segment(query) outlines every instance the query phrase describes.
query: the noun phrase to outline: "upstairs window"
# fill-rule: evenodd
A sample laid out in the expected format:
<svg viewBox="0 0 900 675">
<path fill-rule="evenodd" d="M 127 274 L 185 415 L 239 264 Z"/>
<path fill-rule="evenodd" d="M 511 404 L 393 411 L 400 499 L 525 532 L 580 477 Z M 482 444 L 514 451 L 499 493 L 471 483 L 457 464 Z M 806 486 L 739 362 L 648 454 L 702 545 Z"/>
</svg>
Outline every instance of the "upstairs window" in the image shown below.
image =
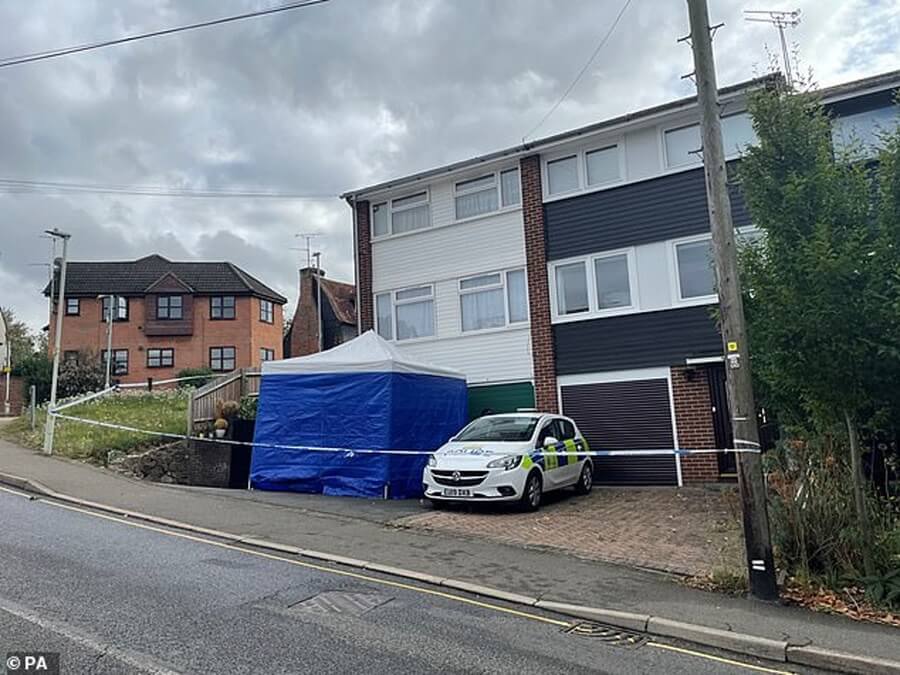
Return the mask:
<svg viewBox="0 0 900 675">
<path fill-rule="evenodd" d="M 182 296 L 175 295 L 157 296 L 157 319 L 164 320 L 178 320 L 183 319 L 183 300 Z"/>
<path fill-rule="evenodd" d="M 837 117 L 832 121 L 832 136 L 835 149 L 839 151 L 850 149 L 856 144 L 863 157 L 870 157 L 875 155 L 883 145 L 881 135 L 894 129 L 898 123 L 898 109 L 895 105 L 875 109 Z"/>
<path fill-rule="evenodd" d="M 548 193 L 554 195 L 578 190 L 579 186 L 577 159 L 576 154 L 547 162 L 547 167 Z"/>
<path fill-rule="evenodd" d="M 518 169 L 514 168 L 502 172 L 489 174 L 455 183 L 455 214 L 457 221 L 496 211 L 500 208 L 512 206 L 519 204 L 521 200 L 521 192 Z"/>
<path fill-rule="evenodd" d="M 214 320 L 228 320 L 235 319 L 236 314 L 235 309 L 236 305 L 234 296 L 214 296 L 210 298 L 210 318 Z"/>
<path fill-rule="evenodd" d="M 405 340 L 433 336 L 435 332 L 434 323 L 434 295 L 432 286 L 427 285 L 378 294 L 375 299 L 376 309 L 376 329 L 379 335 L 387 339 Z"/>
<path fill-rule="evenodd" d="M 702 163 L 702 144 L 701 131 L 698 123 L 664 131 L 664 140 L 667 168 L 673 168 Z M 732 157 L 739 154 L 745 150 L 747 146 L 756 144 L 758 140 L 752 125 L 751 117 L 746 113 L 739 113 L 721 118 L 721 127 L 723 139 L 723 146 L 726 157 Z"/>
<path fill-rule="evenodd" d="M 260 299 L 260 312 L 259 317 L 260 321 L 267 323 L 274 323 L 274 304 L 268 300 Z"/>
<path fill-rule="evenodd" d="M 413 231 L 431 227 L 429 198 L 427 190 L 373 205 L 372 206 L 372 234 L 376 237 Z"/>
<path fill-rule="evenodd" d="M 66 315 L 72 316 L 80 314 L 80 298 L 66 298 L 65 316 Z"/>
<path fill-rule="evenodd" d="M 621 178 L 618 146 L 612 146 L 591 151 L 585 153 L 586 171 L 586 181 L 588 186 L 602 185 L 616 182 Z"/>
<path fill-rule="evenodd" d="M 711 237 L 703 239 L 674 244 L 677 271 L 678 299 L 684 301 L 715 297 L 715 274 L 713 266 L 712 245 Z"/>
<path fill-rule="evenodd" d="M 461 313 L 461 327 L 463 332 L 503 327 L 509 324 L 526 321 L 527 317 L 527 298 L 525 292 L 524 270 L 515 270 L 505 273 L 493 273 L 459 280 L 459 286 Z"/>
<path fill-rule="evenodd" d="M 260 361 L 262 362 L 271 361 L 275 360 L 275 350 L 273 349 L 262 347 L 264 348 L 260 348 Z"/>
<path fill-rule="evenodd" d="M 594 269 L 597 297 L 597 306 L 599 310 L 618 309 L 632 306 L 632 302 L 628 258 L 627 254 L 617 254 L 594 259 Z"/>
<path fill-rule="evenodd" d="M 555 267 L 555 278 L 558 315 L 567 315 L 589 311 L 588 287 L 584 262 L 568 263 Z"/>
<path fill-rule="evenodd" d="M 113 305 L 113 298 L 105 295 L 102 299 L 102 305 L 101 320 L 106 321 L 109 315 L 110 307 L 113 306 L 113 321 L 127 321 L 129 309 L 128 299 L 122 296 L 115 296 L 115 301 Z"/>
</svg>

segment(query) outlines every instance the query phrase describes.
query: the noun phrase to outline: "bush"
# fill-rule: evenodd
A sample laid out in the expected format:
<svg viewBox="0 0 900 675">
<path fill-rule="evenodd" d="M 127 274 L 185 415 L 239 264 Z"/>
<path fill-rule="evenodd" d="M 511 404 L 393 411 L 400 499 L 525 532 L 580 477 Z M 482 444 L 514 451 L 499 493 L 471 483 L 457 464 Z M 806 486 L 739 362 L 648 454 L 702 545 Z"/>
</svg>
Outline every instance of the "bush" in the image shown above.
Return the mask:
<svg viewBox="0 0 900 675">
<path fill-rule="evenodd" d="M 96 354 L 80 351 L 76 357 L 61 360 L 59 368 L 58 398 L 65 398 L 77 396 L 104 389 L 105 383 L 105 366 Z"/>
<path fill-rule="evenodd" d="M 240 406 L 237 415 L 238 419 L 249 420 L 256 420 L 258 409 L 258 396 L 254 396 L 244 395 L 240 401 Z"/>
<path fill-rule="evenodd" d="M 216 377 L 214 373 L 209 367 L 201 367 L 199 368 L 188 368 L 180 370 L 175 377 L 180 378 L 186 378 L 190 377 L 195 379 L 187 380 L 183 382 L 179 382 L 178 386 L 183 388 L 194 387 L 201 387 Z"/>
<path fill-rule="evenodd" d="M 26 387 L 26 395 L 30 395 L 30 387 L 35 385 L 36 397 L 36 402 L 40 403 L 49 400 L 51 387 L 52 373 L 52 361 L 43 353 L 34 353 L 18 362 L 11 374 L 22 377 Z"/>
<path fill-rule="evenodd" d="M 774 550 L 780 567 L 804 582 L 816 581 L 836 591 L 848 584 L 864 585 L 873 602 L 889 605 L 897 600 L 896 596 L 888 600 L 889 593 L 885 589 L 890 588 L 894 578 L 889 575 L 900 565 L 900 543 L 897 538 L 897 524 L 888 505 L 871 490 L 867 493 L 867 506 L 872 526 L 872 559 L 876 569 L 876 575 L 865 576 L 862 553 L 865 540 L 854 511 L 851 470 L 841 436 L 819 435 L 795 436 L 766 454 L 770 491 L 769 510 Z"/>
</svg>

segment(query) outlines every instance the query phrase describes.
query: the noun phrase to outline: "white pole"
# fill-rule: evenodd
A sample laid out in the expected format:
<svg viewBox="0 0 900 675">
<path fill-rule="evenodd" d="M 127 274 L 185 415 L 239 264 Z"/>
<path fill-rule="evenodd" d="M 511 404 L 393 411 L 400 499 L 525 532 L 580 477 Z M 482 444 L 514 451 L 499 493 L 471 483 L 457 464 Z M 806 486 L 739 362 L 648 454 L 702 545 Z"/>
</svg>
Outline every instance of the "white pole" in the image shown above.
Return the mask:
<svg viewBox="0 0 900 675">
<path fill-rule="evenodd" d="M 55 419 L 52 413 L 56 404 L 60 361 L 61 337 L 63 326 L 63 318 L 65 311 L 65 290 L 67 259 L 67 245 L 70 235 L 55 228 L 46 232 L 52 236 L 62 239 L 62 256 L 60 270 L 60 280 L 58 294 L 56 324 L 50 400 L 45 428 L 44 449 L 45 454 L 52 454 Z"/>
<path fill-rule="evenodd" d="M 0 310 L 0 349 L 2 349 L 2 360 L 0 360 L 0 365 L 2 365 L 2 372 L 5 372 L 6 378 L 6 383 L 4 403 L 4 415 L 10 414 L 9 394 L 10 382 L 11 358 L 11 351 L 9 331 L 9 327 L 7 326 L 5 317 Z"/>
</svg>

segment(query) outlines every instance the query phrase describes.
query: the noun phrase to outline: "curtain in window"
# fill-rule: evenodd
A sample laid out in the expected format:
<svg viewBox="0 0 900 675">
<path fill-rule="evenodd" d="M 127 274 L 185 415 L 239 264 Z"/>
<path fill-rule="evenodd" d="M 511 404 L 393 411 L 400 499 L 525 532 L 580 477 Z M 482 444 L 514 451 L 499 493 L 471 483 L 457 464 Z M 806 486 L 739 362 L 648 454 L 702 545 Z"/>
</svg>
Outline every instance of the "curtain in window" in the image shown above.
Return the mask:
<svg viewBox="0 0 900 675">
<path fill-rule="evenodd" d="M 388 210 L 386 202 L 373 206 L 373 236 L 381 236 L 389 233 L 388 222 Z"/>
<path fill-rule="evenodd" d="M 396 309 L 397 331 L 397 339 L 399 340 L 430 336 L 434 335 L 434 305 L 433 300 L 397 305 Z"/>
<path fill-rule="evenodd" d="M 430 223 L 430 216 L 429 207 L 426 203 L 419 206 L 392 213 L 392 232 L 396 234 L 429 227 Z"/>
<path fill-rule="evenodd" d="M 461 298 L 462 326 L 463 331 L 477 330 L 504 326 L 506 322 L 503 293 L 502 287 L 489 290 L 463 294 Z"/>
<path fill-rule="evenodd" d="M 391 315 L 391 303 L 390 294 L 381 294 L 376 296 L 376 315 L 377 331 L 380 336 L 387 340 L 393 339 L 393 335 Z"/>
<path fill-rule="evenodd" d="M 528 317 L 527 296 L 526 279 L 524 270 L 518 270 L 507 273 L 507 290 L 508 296 L 509 318 L 510 323 L 527 321 Z"/>
<path fill-rule="evenodd" d="M 493 186 L 487 189 L 477 192 L 456 196 L 456 219 L 462 219 L 494 211 L 498 209 L 497 190 Z"/>
<path fill-rule="evenodd" d="M 551 161 L 547 163 L 548 185 L 549 194 L 556 194 L 578 189 L 578 179 L 577 160 L 575 156 L 557 160 Z"/>
<path fill-rule="evenodd" d="M 501 172 L 501 179 L 502 201 L 503 206 L 507 206 L 519 204 L 521 200 L 521 191 L 519 173 L 518 169 Z"/>
</svg>

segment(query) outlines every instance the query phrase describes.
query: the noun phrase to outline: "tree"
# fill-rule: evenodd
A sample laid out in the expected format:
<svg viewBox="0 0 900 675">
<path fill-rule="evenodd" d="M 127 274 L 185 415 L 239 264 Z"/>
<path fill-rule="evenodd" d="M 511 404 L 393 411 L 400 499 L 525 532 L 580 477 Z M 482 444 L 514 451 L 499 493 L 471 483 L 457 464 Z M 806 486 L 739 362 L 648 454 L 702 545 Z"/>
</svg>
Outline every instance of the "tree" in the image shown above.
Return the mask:
<svg viewBox="0 0 900 675">
<path fill-rule="evenodd" d="M 756 244 L 749 246 L 742 257 L 749 333 L 755 372 L 781 420 L 822 429 L 844 428 L 851 462 L 855 511 L 864 543 L 863 562 L 867 576 L 874 571 L 870 553 L 871 531 L 867 509 L 858 429 L 886 408 L 892 407 L 889 377 L 900 372 L 900 334 L 897 323 L 900 248 L 898 212 L 897 132 L 876 165 L 862 160 L 860 144 L 836 153 L 832 145 L 831 122 L 820 101 L 813 95 L 777 88 L 758 92 L 751 97 L 750 110 L 759 142 L 744 155 L 738 174 L 753 221 L 765 234 Z"/>
<path fill-rule="evenodd" d="M 9 308 L 0 309 L 6 321 L 7 329 L 7 338 L 10 344 L 11 352 L 11 365 L 14 367 L 29 356 L 35 351 L 36 338 L 34 337 L 25 323 L 17 319 L 13 310 Z"/>
</svg>

